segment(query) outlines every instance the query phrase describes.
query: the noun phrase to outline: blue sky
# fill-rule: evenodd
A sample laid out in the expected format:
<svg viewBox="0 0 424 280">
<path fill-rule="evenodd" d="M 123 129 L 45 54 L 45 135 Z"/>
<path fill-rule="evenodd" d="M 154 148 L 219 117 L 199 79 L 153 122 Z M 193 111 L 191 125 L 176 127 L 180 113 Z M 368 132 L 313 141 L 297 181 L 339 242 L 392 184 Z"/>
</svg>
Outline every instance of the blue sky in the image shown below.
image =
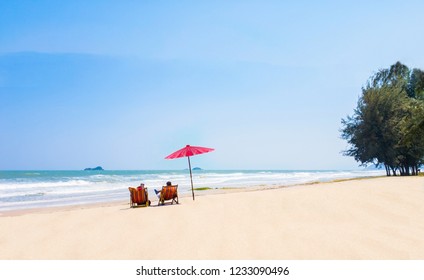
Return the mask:
<svg viewBox="0 0 424 280">
<path fill-rule="evenodd" d="M 41 1 L 1 1 L 0 9 L 0 169 L 78 169 L 100 165 L 107 169 L 186 169 L 186 160 L 164 160 L 165 156 L 187 144 L 216 148 L 215 152 L 193 158 L 193 165 L 209 169 L 351 169 L 359 166 L 353 159 L 340 155 L 346 144 L 340 137 L 340 120 L 353 112 L 362 87 L 373 73 L 398 61 L 412 68 L 424 68 L 422 49 L 424 42 L 423 1 L 145 1 Z"/>
</svg>

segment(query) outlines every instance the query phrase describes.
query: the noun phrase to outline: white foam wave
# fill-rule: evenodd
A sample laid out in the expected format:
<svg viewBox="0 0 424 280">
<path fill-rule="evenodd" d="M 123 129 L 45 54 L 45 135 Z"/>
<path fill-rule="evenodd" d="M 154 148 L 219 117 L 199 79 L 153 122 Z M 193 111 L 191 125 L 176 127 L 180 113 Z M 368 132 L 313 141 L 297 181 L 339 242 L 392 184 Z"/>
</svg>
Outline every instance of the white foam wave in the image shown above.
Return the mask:
<svg viewBox="0 0 424 280">
<path fill-rule="evenodd" d="M 41 182 L 43 181 L 37 182 L 12 182 L 0 184 L 0 190 L 13 189 L 20 189 L 24 188 L 28 189 L 37 188 L 42 188 L 63 187 L 86 186 L 90 186 L 94 183 L 86 180 L 71 180 L 69 181 L 63 181 Z"/>
<path fill-rule="evenodd" d="M 180 193 L 191 192 L 191 184 L 189 172 L 158 172 L 144 173 L 118 174 L 93 174 L 88 176 L 62 177 L 35 178 L 27 179 L 20 177 L 14 180 L 0 179 L 0 209 L 7 207 L 27 207 L 24 205 L 43 205 L 77 203 L 82 201 L 123 199 L 128 197 L 128 187 L 136 187 L 142 181 L 148 189 L 150 194 L 154 196 L 153 189 L 160 189 L 168 181 L 178 184 Z M 370 176 L 384 175 L 384 171 L 376 171 L 213 171 L 209 172 L 205 171 L 193 173 L 193 182 L 195 187 L 223 188 L 228 187 L 245 187 L 269 185 L 292 185 L 318 181 L 328 181 L 336 179 Z"/>
</svg>

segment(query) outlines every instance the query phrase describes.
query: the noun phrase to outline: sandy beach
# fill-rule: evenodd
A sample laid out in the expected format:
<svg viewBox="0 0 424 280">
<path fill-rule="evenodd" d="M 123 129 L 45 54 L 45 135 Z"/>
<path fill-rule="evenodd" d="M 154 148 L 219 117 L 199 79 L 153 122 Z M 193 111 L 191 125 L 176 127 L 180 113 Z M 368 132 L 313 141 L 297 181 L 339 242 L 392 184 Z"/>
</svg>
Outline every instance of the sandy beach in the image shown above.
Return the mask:
<svg viewBox="0 0 424 280">
<path fill-rule="evenodd" d="M 169 260 L 176 259 L 223 260 L 234 259 L 249 260 L 254 259 L 333 260 L 344 259 L 351 260 L 374 259 L 387 260 L 424 259 L 424 177 L 385 177 L 256 190 L 208 192 L 197 196 L 194 203 L 190 197 L 181 197 L 179 205 L 171 205 L 131 209 L 127 200 L 119 203 L 40 210 L 27 212 L 5 212 L 0 215 L 0 260 L 69 260 L 110 259 L 114 260 L 149 259 Z M 153 199 L 153 206 L 158 202 Z"/>
</svg>

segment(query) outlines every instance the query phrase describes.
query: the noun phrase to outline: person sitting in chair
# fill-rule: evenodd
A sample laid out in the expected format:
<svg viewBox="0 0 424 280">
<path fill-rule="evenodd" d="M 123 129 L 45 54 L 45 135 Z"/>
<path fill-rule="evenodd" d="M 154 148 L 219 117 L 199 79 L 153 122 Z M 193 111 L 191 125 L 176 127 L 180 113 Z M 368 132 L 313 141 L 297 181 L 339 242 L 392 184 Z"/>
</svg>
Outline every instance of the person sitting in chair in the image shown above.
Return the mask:
<svg viewBox="0 0 424 280">
<path fill-rule="evenodd" d="M 144 189 L 144 185 L 145 187 L 144 183 L 140 183 L 140 185 L 136 188 L 139 190 L 140 190 Z"/>
<path fill-rule="evenodd" d="M 156 189 L 154 189 L 155 193 L 160 200 L 160 195 L 161 191 L 159 191 Z M 172 186 L 172 184 L 169 180 L 167 183 L 166 181 L 166 186 Z"/>
</svg>

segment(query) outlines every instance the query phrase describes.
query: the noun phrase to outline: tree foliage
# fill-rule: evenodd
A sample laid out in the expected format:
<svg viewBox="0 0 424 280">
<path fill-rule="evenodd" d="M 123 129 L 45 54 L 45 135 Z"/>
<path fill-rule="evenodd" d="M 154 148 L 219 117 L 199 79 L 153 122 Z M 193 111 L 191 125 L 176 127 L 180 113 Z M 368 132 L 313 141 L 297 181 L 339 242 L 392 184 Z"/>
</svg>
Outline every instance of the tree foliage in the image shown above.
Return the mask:
<svg viewBox="0 0 424 280">
<path fill-rule="evenodd" d="M 369 79 L 366 86 L 362 90 L 362 94 L 353 115 L 342 120 L 342 136 L 349 144 L 349 148 L 343 152 L 345 156 L 353 156 L 362 165 L 373 164 L 377 166 L 385 165 L 387 175 L 398 175 L 414 175 L 418 173 L 418 167 L 424 163 L 424 72 L 419 69 L 411 70 L 406 66 L 398 62 L 387 69 L 382 69 Z"/>
</svg>

